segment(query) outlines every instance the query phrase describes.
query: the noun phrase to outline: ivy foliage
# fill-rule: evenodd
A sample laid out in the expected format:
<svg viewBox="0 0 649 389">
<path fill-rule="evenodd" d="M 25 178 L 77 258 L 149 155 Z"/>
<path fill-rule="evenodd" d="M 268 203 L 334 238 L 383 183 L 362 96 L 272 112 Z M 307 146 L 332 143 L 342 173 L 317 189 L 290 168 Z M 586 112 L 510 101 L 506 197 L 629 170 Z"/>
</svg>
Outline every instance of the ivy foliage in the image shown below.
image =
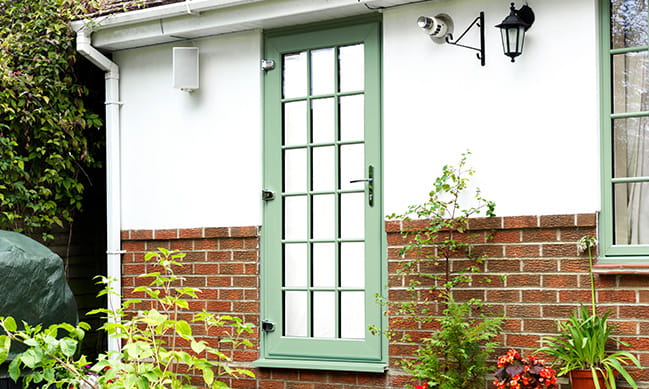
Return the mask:
<svg viewBox="0 0 649 389">
<path fill-rule="evenodd" d="M 99 162 L 94 157 L 99 147 L 101 121 L 98 115 L 89 111 L 83 102 L 89 91 L 75 77 L 75 63 L 77 56 L 74 45 L 75 37 L 69 25 L 70 21 L 85 13 L 85 2 L 73 0 L 14 0 L 5 2 L 0 9 L 0 228 L 29 233 L 39 230 L 44 231 L 72 220 L 75 212 L 81 210 L 82 198 L 87 181 L 83 169 L 99 166 Z M 44 232 L 44 239 L 50 235 Z"/>
</svg>

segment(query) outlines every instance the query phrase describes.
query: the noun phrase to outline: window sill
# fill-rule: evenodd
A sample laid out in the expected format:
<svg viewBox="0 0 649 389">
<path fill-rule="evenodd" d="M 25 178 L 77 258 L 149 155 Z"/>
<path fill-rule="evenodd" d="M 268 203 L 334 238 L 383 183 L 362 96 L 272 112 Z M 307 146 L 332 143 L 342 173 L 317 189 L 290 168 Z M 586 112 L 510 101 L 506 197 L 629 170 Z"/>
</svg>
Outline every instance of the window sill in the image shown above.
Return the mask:
<svg viewBox="0 0 649 389">
<path fill-rule="evenodd" d="M 632 275 L 641 274 L 645 274 L 649 275 L 649 263 L 609 263 L 601 264 L 602 263 L 593 265 L 593 273 L 602 275 L 609 274 L 628 274 Z"/>
<path fill-rule="evenodd" d="M 282 368 L 301 369 L 322 370 L 345 371 L 361 372 L 380 373 L 385 373 L 388 369 L 387 363 L 383 362 L 372 363 L 366 362 L 354 362 L 332 361 L 299 360 L 285 359 L 265 359 L 261 358 L 253 362 L 253 366 L 265 368 Z"/>
</svg>

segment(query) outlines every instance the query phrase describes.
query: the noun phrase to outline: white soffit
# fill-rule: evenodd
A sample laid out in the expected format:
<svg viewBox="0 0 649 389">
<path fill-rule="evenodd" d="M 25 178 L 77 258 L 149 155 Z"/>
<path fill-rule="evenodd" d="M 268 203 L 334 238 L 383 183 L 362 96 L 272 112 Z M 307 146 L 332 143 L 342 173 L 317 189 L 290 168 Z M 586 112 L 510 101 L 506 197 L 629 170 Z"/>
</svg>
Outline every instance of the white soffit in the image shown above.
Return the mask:
<svg viewBox="0 0 649 389">
<path fill-rule="evenodd" d="M 94 31 L 92 36 L 93 46 L 106 51 L 113 51 L 156 44 L 193 39 L 209 36 L 258 29 L 269 29 L 336 19 L 376 12 L 382 8 L 422 2 L 415 0 L 194 0 L 100 17 L 88 23 L 87 27 Z M 72 22 L 76 30 L 84 27 L 84 21 Z"/>
</svg>

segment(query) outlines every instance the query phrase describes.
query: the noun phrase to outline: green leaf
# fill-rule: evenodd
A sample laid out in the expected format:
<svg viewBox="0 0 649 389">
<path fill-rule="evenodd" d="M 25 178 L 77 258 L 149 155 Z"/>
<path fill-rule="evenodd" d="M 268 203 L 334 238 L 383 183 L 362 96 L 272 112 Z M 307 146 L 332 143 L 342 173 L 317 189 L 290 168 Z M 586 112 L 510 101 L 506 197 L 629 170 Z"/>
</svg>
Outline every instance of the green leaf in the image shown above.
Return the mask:
<svg viewBox="0 0 649 389">
<path fill-rule="evenodd" d="M 9 316 L 4 319 L 4 325 L 7 330 L 11 332 L 15 332 L 17 329 L 17 327 L 15 319 L 13 317 Z"/>
<path fill-rule="evenodd" d="M 214 380 L 214 373 L 212 369 L 208 367 L 202 369 L 203 374 L 203 378 L 206 384 L 211 386 Z"/>
<path fill-rule="evenodd" d="M 175 329 L 176 331 L 181 337 L 186 338 L 191 336 L 192 334 L 191 328 L 187 322 L 183 321 L 178 321 L 176 324 Z"/>
<path fill-rule="evenodd" d="M 139 376 L 137 382 L 136 380 L 137 388 L 140 389 L 150 389 L 150 387 L 149 382 L 145 376 Z"/>
<path fill-rule="evenodd" d="M 19 358 L 23 364 L 29 368 L 33 368 L 37 366 L 41 362 L 43 355 L 41 351 L 37 349 L 29 349 L 16 358 Z"/>
<path fill-rule="evenodd" d="M 212 386 L 212 389 L 229 389 L 229 386 L 226 384 L 220 381 L 215 381 Z"/>
<path fill-rule="evenodd" d="M 146 312 L 145 316 L 143 320 L 146 323 L 153 326 L 157 326 L 163 324 L 168 318 L 168 316 L 160 313 L 157 309 L 153 309 L 147 312 Z"/>
<path fill-rule="evenodd" d="M 8 356 L 11 346 L 11 340 L 8 336 L 4 335 L 0 335 L 0 364 L 4 363 L 6 360 Z"/>
<path fill-rule="evenodd" d="M 77 343 L 78 342 L 73 339 L 67 338 L 65 338 L 60 341 L 59 346 L 62 353 L 67 357 L 72 357 L 76 353 L 77 347 Z"/>
<path fill-rule="evenodd" d="M 29 339 L 25 339 L 23 343 L 28 346 L 33 347 L 34 347 L 38 346 L 38 342 L 35 339 L 31 338 Z"/>
<path fill-rule="evenodd" d="M 133 388 L 135 387 L 138 380 L 138 376 L 135 374 L 129 374 L 125 376 L 123 380 L 125 388 L 128 389 Z"/>
<path fill-rule="evenodd" d="M 191 346 L 192 351 L 193 351 L 198 354 L 202 353 L 206 348 L 207 347 L 205 343 L 206 342 L 200 342 L 193 340 L 192 339 Z"/>
<path fill-rule="evenodd" d="M 19 358 L 15 358 L 9 365 L 8 370 L 10 377 L 14 382 L 17 382 L 18 378 L 19 378 L 21 373 L 20 368 L 20 360 Z"/>
</svg>

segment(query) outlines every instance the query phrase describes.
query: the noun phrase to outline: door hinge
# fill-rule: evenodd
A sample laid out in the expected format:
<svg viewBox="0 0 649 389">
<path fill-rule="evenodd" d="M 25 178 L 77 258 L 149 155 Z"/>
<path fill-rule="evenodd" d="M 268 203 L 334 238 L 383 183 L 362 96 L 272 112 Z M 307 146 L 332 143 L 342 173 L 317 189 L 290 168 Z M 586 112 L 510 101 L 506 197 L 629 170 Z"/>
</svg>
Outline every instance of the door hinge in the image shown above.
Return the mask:
<svg viewBox="0 0 649 389">
<path fill-rule="evenodd" d="M 262 190 L 262 200 L 267 201 L 274 200 L 275 196 L 274 192 L 269 190 Z"/>
<path fill-rule="evenodd" d="M 267 320 L 263 320 L 265 321 L 262 321 L 262 330 L 265 332 L 273 332 L 275 329 L 275 323 L 272 322 Z"/>
<path fill-rule="evenodd" d="M 262 60 L 261 61 L 261 69 L 265 71 L 271 70 L 275 68 L 275 64 L 274 60 L 270 60 L 264 59 Z"/>
</svg>

